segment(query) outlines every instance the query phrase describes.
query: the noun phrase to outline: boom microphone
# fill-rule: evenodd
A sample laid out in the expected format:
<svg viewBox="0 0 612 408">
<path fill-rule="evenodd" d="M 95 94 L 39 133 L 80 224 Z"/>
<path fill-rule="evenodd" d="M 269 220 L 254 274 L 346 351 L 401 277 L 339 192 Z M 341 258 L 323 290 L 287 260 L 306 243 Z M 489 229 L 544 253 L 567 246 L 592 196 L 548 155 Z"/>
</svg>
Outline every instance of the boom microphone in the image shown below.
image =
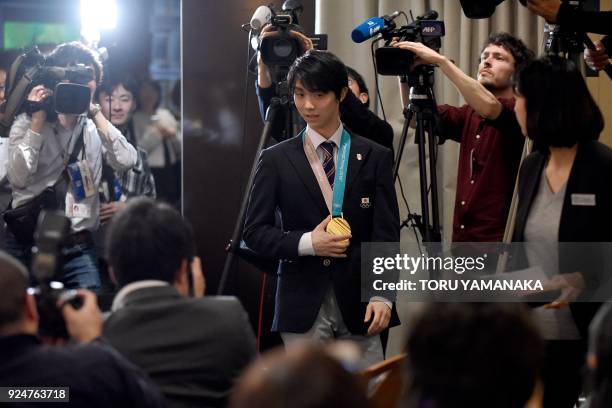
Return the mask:
<svg viewBox="0 0 612 408">
<path fill-rule="evenodd" d="M 381 17 L 374 17 L 370 18 L 363 23 L 359 25 L 352 31 L 351 36 L 352 40 L 356 43 L 360 43 L 365 41 L 368 39 L 373 37 L 382 30 L 394 26 L 393 20 L 401 13 L 398 11 L 396 11 L 390 15 L 386 15 Z"/>
<path fill-rule="evenodd" d="M 262 5 L 257 8 L 252 17 L 250 21 L 251 30 L 252 29 L 256 31 L 261 29 L 265 24 L 269 23 L 271 19 L 272 13 L 271 9 L 268 6 Z"/>
</svg>

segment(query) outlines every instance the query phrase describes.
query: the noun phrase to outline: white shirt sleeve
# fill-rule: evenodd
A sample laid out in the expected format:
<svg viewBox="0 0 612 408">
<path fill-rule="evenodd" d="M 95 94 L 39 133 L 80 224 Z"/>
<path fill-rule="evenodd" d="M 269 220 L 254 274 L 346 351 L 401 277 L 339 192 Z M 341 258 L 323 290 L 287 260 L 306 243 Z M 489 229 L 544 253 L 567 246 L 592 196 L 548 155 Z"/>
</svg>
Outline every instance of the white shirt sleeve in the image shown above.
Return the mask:
<svg viewBox="0 0 612 408">
<path fill-rule="evenodd" d="M 299 242 L 298 247 L 298 255 L 301 256 L 314 256 L 315 252 L 313 247 L 312 242 L 311 232 L 307 232 L 302 235 Z"/>
</svg>

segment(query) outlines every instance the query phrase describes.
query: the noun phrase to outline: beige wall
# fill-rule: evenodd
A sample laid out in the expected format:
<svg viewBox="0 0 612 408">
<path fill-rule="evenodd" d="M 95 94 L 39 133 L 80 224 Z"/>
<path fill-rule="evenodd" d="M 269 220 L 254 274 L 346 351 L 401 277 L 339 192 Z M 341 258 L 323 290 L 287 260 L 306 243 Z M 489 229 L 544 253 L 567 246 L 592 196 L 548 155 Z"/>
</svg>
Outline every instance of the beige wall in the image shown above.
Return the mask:
<svg viewBox="0 0 612 408">
<path fill-rule="evenodd" d="M 612 147 L 612 81 L 604 72 L 600 72 L 599 78 L 587 78 L 587 83 L 595 99 L 603 113 L 606 125 L 600 139 L 600 141 Z M 601 10 L 612 10 L 612 0 L 601 0 Z M 603 36 L 595 35 L 590 35 L 593 40 L 601 38 Z M 612 56 L 612 50 L 608 50 L 608 54 Z"/>
</svg>

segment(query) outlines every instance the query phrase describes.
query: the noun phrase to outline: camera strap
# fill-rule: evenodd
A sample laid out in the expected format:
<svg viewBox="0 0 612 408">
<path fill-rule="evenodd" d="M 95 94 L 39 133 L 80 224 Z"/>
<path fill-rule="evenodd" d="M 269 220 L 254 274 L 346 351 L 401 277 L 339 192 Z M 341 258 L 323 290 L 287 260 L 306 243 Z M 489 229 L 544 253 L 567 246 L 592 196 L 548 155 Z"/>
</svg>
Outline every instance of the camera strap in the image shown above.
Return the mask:
<svg viewBox="0 0 612 408">
<path fill-rule="evenodd" d="M 78 157 L 84 147 L 84 130 L 86 125 L 87 124 L 83 123 L 81 130 L 70 153 L 69 158 L 67 164 L 74 163 L 78 161 Z"/>
<path fill-rule="evenodd" d="M 78 162 L 78 157 L 84 146 L 84 132 L 85 124 L 82 124 L 81 130 L 69 155 L 68 161 L 64 164 L 64 168 L 54 187 L 55 191 L 56 199 L 60 209 L 65 209 L 65 205 L 66 195 L 68 191 L 68 186 L 70 185 L 71 181 L 68 171 L 68 165 Z"/>
</svg>

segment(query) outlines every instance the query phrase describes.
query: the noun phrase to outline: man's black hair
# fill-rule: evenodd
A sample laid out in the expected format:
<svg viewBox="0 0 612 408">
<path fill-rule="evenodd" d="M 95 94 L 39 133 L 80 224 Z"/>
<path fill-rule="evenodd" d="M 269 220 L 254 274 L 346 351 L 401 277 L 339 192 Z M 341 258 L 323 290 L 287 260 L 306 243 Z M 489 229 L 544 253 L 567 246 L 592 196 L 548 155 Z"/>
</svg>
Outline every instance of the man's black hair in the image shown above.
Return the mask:
<svg viewBox="0 0 612 408">
<path fill-rule="evenodd" d="M 26 296 L 26 291 L 28 284 L 28 273 L 24 266 L 17 260 L 4 251 L 0 251 L 0 333 L 8 325 L 18 322 L 22 318 Z"/>
<path fill-rule="evenodd" d="M 245 372 L 241 379 L 236 385 L 229 406 L 233 408 L 282 408 L 286 407 L 299 408 L 330 407 L 339 408 L 365 408 L 370 406 L 364 386 L 359 377 L 347 371 L 338 360 L 326 351 L 323 346 L 304 343 L 284 350 L 274 350 L 265 354 Z"/>
<path fill-rule="evenodd" d="M 515 92 L 525 97 L 526 109 L 526 124 L 528 135 L 539 148 L 546 147 L 571 147 L 580 142 L 591 140 L 597 140 L 604 127 L 604 120 L 601 112 L 588 89 L 584 79 L 576 66 L 572 61 L 556 56 L 544 56 L 532 61 L 521 68 L 515 75 Z"/>
<path fill-rule="evenodd" d="M 365 93 L 369 95 L 369 91 L 366 84 L 364 79 L 361 74 L 359 74 L 356 70 L 351 67 L 347 66 L 347 68 L 348 76 L 354 80 L 357 84 L 361 93 Z M 368 100 L 365 104 L 365 106 L 369 108 L 369 97 Z"/>
<path fill-rule="evenodd" d="M 288 84 L 293 93 L 298 80 L 308 91 L 315 92 L 333 92 L 339 101 L 343 89 L 347 88 L 348 80 L 347 68 L 341 60 L 330 52 L 317 50 L 312 49 L 296 59 L 290 68 L 287 78 Z"/>
<path fill-rule="evenodd" d="M 152 279 L 165 281 L 172 284 L 175 280 L 175 275 L 184 260 L 190 262 L 194 255 L 195 251 L 193 231 L 190 226 L 175 209 L 168 204 L 141 197 L 130 201 L 122 211 L 115 216 L 111 224 L 107 237 L 108 258 L 118 284 L 122 286 L 135 281 Z"/>
<path fill-rule="evenodd" d="M 434 406 L 438 408 L 480 407 L 522 408 L 530 398 L 541 373 L 544 350 L 544 344 L 525 307 L 521 304 L 483 303 L 435 303 L 428 306 L 410 330 L 406 350 L 408 356 L 407 371 L 409 379 L 408 406 Z"/>
<path fill-rule="evenodd" d="M 98 55 L 91 49 L 80 42 L 74 40 L 73 42 L 65 43 L 59 45 L 48 55 L 46 64 L 50 66 L 66 67 L 78 64 L 92 65 L 94 69 L 96 83 L 99 85 L 102 81 L 103 77 L 103 67 Z"/>
<path fill-rule="evenodd" d="M 130 92 L 135 101 L 137 106 L 139 105 L 139 87 L 137 82 L 131 75 L 118 73 L 116 74 L 112 73 L 107 75 L 102 83 L 96 90 L 95 99 L 98 100 L 101 93 L 104 93 L 110 96 L 115 89 L 120 85 L 124 87 L 128 92 Z"/>
<path fill-rule="evenodd" d="M 481 54 L 488 45 L 496 45 L 502 47 L 511 53 L 515 61 L 515 68 L 517 68 L 533 59 L 535 55 L 523 42 L 523 41 L 505 32 L 500 32 L 496 33 L 492 33 L 485 42 L 481 50 Z"/>
</svg>

